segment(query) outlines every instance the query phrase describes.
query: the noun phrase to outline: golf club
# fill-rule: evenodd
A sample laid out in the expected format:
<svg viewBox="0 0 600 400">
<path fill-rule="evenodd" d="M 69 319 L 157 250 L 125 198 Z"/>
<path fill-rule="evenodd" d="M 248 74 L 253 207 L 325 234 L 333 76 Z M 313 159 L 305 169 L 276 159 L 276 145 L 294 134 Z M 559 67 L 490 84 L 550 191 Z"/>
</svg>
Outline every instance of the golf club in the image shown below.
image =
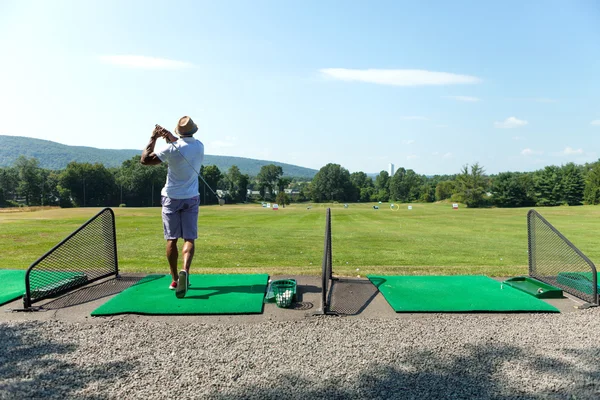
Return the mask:
<svg viewBox="0 0 600 400">
<path fill-rule="evenodd" d="M 185 157 L 174 143 L 175 142 L 168 142 L 181 156 L 204 183 L 209 189 L 218 199 L 219 205 L 222 206 L 225 204 L 225 200 L 214 191 L 202 176 Z M 161 131 L 163 139 L 168 134 L 171 132 L 156 123 L 155 127 Z"/>
</svg>

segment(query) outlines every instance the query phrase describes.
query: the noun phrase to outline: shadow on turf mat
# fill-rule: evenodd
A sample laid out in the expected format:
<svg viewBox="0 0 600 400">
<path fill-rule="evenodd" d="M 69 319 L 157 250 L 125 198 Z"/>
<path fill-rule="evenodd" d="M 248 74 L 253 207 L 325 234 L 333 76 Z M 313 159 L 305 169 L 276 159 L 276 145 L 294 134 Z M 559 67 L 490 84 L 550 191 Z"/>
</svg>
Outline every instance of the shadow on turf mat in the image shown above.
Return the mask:
<svg viewBox="0 0 600 400">
<path fill-rule="evenodd" d="M 118 294 L 130 287 L 137 284 L 147 282 L 147 279 L 142 277 L 120 277 L 87 286 L 59 297 L 41 306 L 43 310 L 54 310 L 61 309 L 83 304 L 106 297 Z"/>
<path fill-rule="evenodd" d="M 181 298 L 181 300 L 194 299 L 208 299 L 213 296 L 230 294 L 233 293 L 244 293 L 248 294 L 263 293 L 266 288 L 262 285 L 243 285 L 241 286 L 217 286 L 199 287 L 193 286 L 187 289 L 187 293 L 185 297 Z M 212 291 L 214 292 L 209 294 L 203 295 L 193 295 L 194 291 Z"/>
</svg>

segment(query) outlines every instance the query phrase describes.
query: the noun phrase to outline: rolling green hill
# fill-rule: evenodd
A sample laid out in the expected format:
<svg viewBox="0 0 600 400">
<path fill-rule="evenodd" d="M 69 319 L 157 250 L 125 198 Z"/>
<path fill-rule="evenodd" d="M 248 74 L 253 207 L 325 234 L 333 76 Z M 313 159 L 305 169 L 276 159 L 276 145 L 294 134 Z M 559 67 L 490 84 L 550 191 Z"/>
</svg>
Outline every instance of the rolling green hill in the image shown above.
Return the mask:
<svg viewBox="0 0 600 400">
<path fill-rule="evenodd" d="M 15 161 L 21 154 L 29 158 L 34 157 L 39 160 L 40 167 L 47 169 L 63 169 L 71 161 L 103 164 L 107 167 L 118 167 L 126 160 L 141 154 L 141 150 L 123 149 L 124 150 L 101 149 L 91 147 L 71 146 L 45 140 L 24 137 L 0 135 L 0 167 L 12 166 Z M 216 165 L 222 172 L 226 172 L 232 165 L 236 165 L 244 173 L 253 176 L 257 175 L 263 165 L 273 164 L 283 167 L 284 175 L 289 176 L 311 179 L 318 171 L 311 169 L 284 163 L 238 157 L 206 155 L 204 165 Z"/>
</svg>

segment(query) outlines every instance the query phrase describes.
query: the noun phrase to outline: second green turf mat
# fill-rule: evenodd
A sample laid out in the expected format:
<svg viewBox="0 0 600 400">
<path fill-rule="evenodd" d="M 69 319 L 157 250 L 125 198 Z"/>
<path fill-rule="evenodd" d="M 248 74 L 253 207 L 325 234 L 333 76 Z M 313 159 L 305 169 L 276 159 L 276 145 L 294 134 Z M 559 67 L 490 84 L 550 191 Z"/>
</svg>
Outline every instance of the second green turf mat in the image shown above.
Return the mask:
<svg viewBox="0 0 600 400">
<path fill-rule="evenodd" d="M 485 276 L 390 276 L 368 275 L 369 280 L 376 286 L 393 309 L 397 312 L 559 312 L 559 310 L 547 303 L 534 297 Z"/>
<path fill-rule="evenodd" d="M 242 314 L 263 313 L 263 301 L 268 281 L 268 274 L 203 275 L 190 274 L 190 286 L 184 299 L 177 299 L 174 291 L 168 289 L 171 279 L 170 275 L 149 275 L 133 286 L 127 289 L 92 312 L 91 316 L 98 316 L 130 313 L 152 315 Z"/>
<path fill-rule="evenodd" d="M 0 305 L 2 305 L 23 296 L 25 292 L 25 278 L 26 270 L 0 270 Z"/>
</svg>

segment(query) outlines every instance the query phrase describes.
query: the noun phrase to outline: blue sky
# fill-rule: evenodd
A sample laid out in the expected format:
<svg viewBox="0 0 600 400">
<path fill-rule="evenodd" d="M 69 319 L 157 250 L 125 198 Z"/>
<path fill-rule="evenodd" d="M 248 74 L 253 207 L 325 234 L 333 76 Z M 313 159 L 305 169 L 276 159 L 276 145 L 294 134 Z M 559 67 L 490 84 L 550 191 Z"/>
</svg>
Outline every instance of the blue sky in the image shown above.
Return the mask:
<svg viewBox="0 0 600 400">
<path fill-rule="evenodd" d="M 423 174 L 457 173 L 464 164 L 481 163 L 488 173 L 535 170 L 550 165 L 598 160 L 600 153 L 600 5 L 598 1 L 455 1 L 242 1 L 52 1 L 0 0 L 0 134 L 36 137 L 67 144 L 109 148 L 144 148 L 155 122 L 171 129 L 181 115 L 191 115 L 201 128 L 197 137 L 204 142 L 207 154 L 239 156 L 285 162 L 317 169 L 332 161 L 354 171 L 376 172 L 387 169 L 390 162 Z"/>
</svg>

